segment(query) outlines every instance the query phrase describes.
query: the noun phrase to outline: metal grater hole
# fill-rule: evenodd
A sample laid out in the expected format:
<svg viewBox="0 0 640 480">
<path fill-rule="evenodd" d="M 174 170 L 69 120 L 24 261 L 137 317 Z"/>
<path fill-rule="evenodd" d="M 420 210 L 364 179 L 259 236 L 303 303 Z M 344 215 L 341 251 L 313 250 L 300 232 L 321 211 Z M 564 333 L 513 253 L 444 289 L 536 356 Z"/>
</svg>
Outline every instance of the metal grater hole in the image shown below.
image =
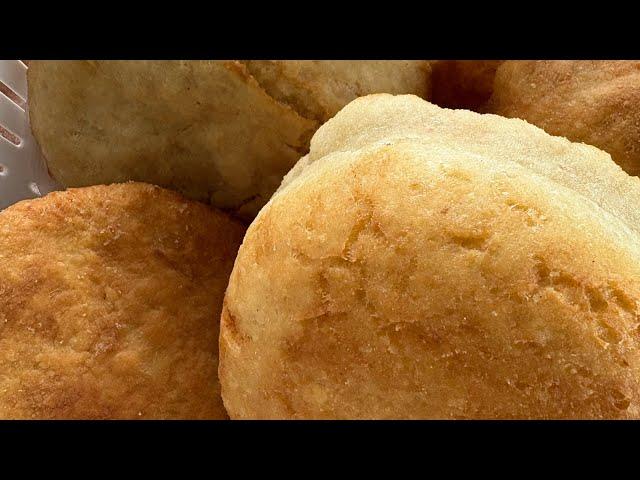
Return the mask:
<svg viewBox="0 0 640 480">
<path fill-rule="evenodd" d="M 8 174 L 8 170 L 6 166 L 0 163 L 0 177 L 5 176 Z"/>
<path fill-rule="evenodd" d="M 7 86 L 7 85 L 0 81 L 0 92 L 7 96 L 7 97 L 25 111 L 26 105 L 26 100 L 21 97 Z"/>
<path fill-rule="evenodd" d="M 13 144 L 17 146 L 21 145 L 21 139 L 13 133 L 5 128 L 1 125 L 0 126 L 0 136 L 4 138 Z"/>
</svg>

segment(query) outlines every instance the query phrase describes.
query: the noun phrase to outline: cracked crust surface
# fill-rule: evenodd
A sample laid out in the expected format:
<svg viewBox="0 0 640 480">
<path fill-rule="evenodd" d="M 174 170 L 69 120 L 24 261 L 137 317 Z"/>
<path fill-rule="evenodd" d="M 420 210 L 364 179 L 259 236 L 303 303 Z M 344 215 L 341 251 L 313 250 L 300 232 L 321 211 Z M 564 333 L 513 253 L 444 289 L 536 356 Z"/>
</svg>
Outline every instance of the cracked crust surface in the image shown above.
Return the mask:
<svg viewBox="0 0 640 480">
<path fill-rule="evenodd" d="M 129 184 L 89 187 L 52 193 L 41 199 L 20 202 L 0 213 L 0 419 L 97 419 L 226 418 L 217 378 L 218 322 L 224 292 L 244 228 L 223 214 L 167 190 L 143 184 Z"/>
<path fill-rule="evenodd" d="M 214 206 L 231 211 L 246 219 L 251 219 L 269 198 L 285 174 L 308 149 L 309 139 L 320 124 L 357 95 L 378 92 L 429 94 L 429 64 L 421 61 L 230 61 L 32 61 L 28 71 L 30 119 L 33 131 L 53 176 L 64 185 L 74 187 L 131 180 L 143 181 L 175 189 L 191 198 L 211 202 Z"/>
<path fill-rule="evenodd" d="M 314 134 L 309 155 L 302 159 L 249 228 L 231 276 L 221 320 L 219 371 L 224 402 L 231 418 L 638 418 L 640 414 L 640 216 L 633 207 L 640 198 L 640 180 L 628 176 L 601 150 L 551 136 L 526 122 L 464 111 L 444 110 L 412 96 L 372 95 L 352 102 Z"/>
<path fill-rule="evenodd" d="M 488 111 L 504 116 L 521 118 L 542 128 L 549 133 L 566 137 L 573 141 L 594 145 L 610 153 L 613 159 L 629 174 L 640 176 L 640 61 L 619 61 L 554 60 L 550 61 L 507 61 L 497 69 L 493 95 L 488 105 Z"/>
</svg>

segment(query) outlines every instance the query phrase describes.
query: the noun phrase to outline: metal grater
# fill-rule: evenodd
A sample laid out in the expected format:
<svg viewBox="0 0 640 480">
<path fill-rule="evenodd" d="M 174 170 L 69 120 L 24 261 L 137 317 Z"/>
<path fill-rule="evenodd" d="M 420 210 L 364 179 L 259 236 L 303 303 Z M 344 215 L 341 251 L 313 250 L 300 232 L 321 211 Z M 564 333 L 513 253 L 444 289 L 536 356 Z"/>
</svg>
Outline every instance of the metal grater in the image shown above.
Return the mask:
<svg viewBox="0 0 640 480">
<path fill-rule="evenodd" d="M 0 210 L 21 200 L 42 196 L 52 191 L 61 189 L 60 185 L 55 182 L 48 173 L 45 162 L 41 154 L 38 146 L 31 134 L 26 108 L 27 90 L 26 72 L 28 67 L 21 60 L 0 60 L 0 82 L 6 87 L 0 89 L 0 134 Z"/>
</svg>

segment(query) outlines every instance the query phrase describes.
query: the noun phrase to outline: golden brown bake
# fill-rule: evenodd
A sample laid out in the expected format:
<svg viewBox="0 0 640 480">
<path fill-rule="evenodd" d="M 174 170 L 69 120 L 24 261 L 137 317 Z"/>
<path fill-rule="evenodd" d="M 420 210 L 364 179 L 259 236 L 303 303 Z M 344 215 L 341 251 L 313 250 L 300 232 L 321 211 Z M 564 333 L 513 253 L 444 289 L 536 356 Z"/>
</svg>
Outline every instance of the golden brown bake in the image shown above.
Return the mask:
<svg viewBox="0 0 640 480">
<path fill-rule="evenodd" d="M 244 228 L 223 214 L 161 188 L 143 184 L 127 184 L 90 187 L 49 194 L 41 199 L 20 202 L 0 213 L 0 419 L 124 419 L 227 418 L 220 397 L 217 369 L 218 318 L 229 274 Z"/>
<path fill-rule="evenodd" d="M 476 111 L 480 110 L 491 96 L 496 69 L 503 62 L 500 60 L 440 60 L 432 62 L 432 102 L 442 107 L 468 109 Z"/>
<path fill-rule="evenodd" d="M 30 117 L 34 135 L 40 145 L 52 175 L 65 186 L 79 186 L 136 180 L 173 188 L 194 199 L 208 201 L 217 207 L 230 210 L 245 218 L 252 218 L 277 187 L 284 175 L 307 150 L 310 137 L 317 128 L 347 103 L 358 96 L 376 92 L 429 94 L 429 64 L 425 61 L 32 61 L 28 72 Z"/>
<path fill-rule="evenodd" d="M 353 101 L 314 134 L 309 154 L 294 168 L 248 230 L 231 275 L 222 314 L 219 370 L 224 404 L 233 418 L 640 418 L 640 179 L 628 176 L 600 149 L 551 136 L 522 120 L 438 108 L 413 96 L 373 95 Z"/>
<path fill-rule="evenodd" d="M 542 128 L 549 133 L 566 137 L 573 141 L 592 144 L 610 153 L 613 159 L 630 175 L 640 175 L 640 61 L 554 61 L 507 61 L 497 70 L 493 95 L 488 105 L 488 111 L 509 117 L 521 118 Z"/>
</svg>

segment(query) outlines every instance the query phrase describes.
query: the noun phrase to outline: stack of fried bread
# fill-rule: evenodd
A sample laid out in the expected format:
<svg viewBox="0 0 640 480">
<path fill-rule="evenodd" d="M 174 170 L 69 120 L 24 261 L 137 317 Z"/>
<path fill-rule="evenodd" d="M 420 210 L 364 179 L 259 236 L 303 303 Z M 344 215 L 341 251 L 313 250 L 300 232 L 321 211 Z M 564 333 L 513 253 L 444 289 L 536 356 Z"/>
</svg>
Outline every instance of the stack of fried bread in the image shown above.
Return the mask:
<svg viewBox="0 0 640 480">
<path fill-rule="evenodd" d="M 640 419 L 640 178 L 640 61 L 410 60 L 376 61 L 230 60 L 226 61 L 31 61 L 28 74 L 30 122 L 50 172 L 67 190 L 13 205 L 0 213 L 0 418 L 68 419 L 173 418 L 212 419 Z"/>
</svg>

